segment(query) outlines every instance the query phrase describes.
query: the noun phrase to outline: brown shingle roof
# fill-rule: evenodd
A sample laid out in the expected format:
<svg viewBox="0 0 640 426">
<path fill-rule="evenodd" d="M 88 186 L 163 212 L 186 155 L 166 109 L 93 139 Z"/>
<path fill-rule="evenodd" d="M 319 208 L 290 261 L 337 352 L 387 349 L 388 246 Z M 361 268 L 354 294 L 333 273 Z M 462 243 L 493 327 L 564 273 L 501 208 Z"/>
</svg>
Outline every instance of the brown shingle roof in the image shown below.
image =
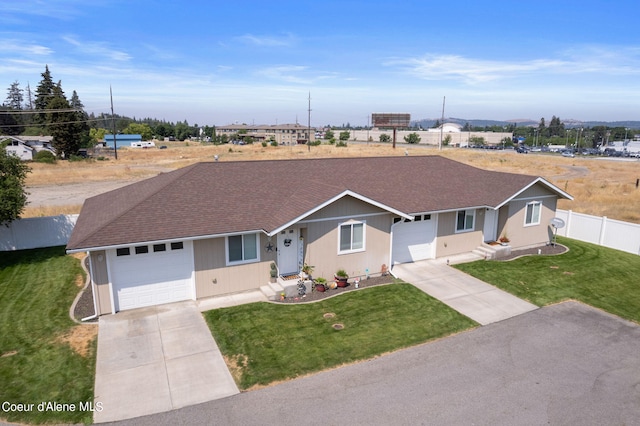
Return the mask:
<svg viewBox="0 0 640 426">
<path fill-rule="evenodd" d="M 128 244 L 139 242 L 168 240 L 258 230 L 271 232 L 346 191 L 351 191 L 390 208 L 409 214 L 481 206 L 496 207 L 536 181 L 538 177 L 482 170 L 438 156 L 411 156 L 405 157 L 341 158 L 326 159 L 199 163 L 87 199 L 66 249 L 73 250 Z"/>
</svg>

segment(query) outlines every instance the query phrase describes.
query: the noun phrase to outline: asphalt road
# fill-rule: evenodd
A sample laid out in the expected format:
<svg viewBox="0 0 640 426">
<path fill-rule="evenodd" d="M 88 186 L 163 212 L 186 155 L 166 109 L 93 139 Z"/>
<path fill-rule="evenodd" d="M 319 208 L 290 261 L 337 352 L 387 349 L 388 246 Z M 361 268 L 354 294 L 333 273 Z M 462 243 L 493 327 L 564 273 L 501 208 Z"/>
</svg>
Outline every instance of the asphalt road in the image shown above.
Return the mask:
<svg viewBox="0 0 640 426">
<path fill-rule="evenodd" d="M 294 380 L 266 388 L 170 412 L 119 422 L 119 425 L 196 424 L 237 425 L 413 425 L 417 424 L 440 425 L 640 425 L 640 326 L 576 302 L 564 302 L 433 342 L 403 350 L 368 361 Z"/>
</svg>

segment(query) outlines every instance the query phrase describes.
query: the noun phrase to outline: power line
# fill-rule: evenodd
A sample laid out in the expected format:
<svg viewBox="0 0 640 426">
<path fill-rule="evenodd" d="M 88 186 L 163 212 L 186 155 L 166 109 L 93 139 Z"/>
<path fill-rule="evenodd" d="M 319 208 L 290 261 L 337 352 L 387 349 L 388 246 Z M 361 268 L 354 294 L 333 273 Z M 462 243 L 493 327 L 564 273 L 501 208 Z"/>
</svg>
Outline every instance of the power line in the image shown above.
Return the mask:
<svg viewBox="0 0 640 426">
<path fill-rule="evenodd" d="M 70 121 L 51 123 L 42 123 L 22 124 L 0 125 L 0 127 L 4 128 L 23 127 L 44 127 L 52 125 L 67 124 L 85 123 L 103 121 L 108 118 L 93 118 L 95 119 L 80 120 L 74 121 Z"/>
<path fill-rule="evenodd" d="M 84 111 L 81 109 L 45 109 L 41 110 L 1 110 L 0 115 L 16 115 L 31 114 L 54 113 L 63 113 L 80 112 Z"/>
</svg>

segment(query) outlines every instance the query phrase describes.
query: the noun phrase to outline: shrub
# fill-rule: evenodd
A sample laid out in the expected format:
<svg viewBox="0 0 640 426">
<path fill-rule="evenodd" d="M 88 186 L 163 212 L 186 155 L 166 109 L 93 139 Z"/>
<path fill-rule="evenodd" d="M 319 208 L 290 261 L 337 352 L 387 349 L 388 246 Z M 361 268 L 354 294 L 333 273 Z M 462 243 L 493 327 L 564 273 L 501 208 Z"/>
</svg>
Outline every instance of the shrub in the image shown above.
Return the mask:
<svg viewBox="0 0 640 426">
<path fill-rule="evenodd" d="M 267 145 L 268 145 L 266 141 L 264 141 L 261 143 L 262 147 L 267 147 Z"/>
<path fill-rule="evenodd" d="M 339 141 L 336 145 L 336 147 L 347 147 L 347 143 L 343 141 Z"/>
<path fill-rule="evenodd" d="M 271 146 L 276 147 L 278 146 L 278 142 L 274 140 L 272 141 L 271 142 Z"/>
<path fill-rule="evenodd" d="M 53 153 L 52 152 L 43 150 L 36 153 L 35 158 L 34 156 L 34 161 L 40 163 L 45 163 L 52 164 L 56 163 L 56 159 Z"/>
</svg>

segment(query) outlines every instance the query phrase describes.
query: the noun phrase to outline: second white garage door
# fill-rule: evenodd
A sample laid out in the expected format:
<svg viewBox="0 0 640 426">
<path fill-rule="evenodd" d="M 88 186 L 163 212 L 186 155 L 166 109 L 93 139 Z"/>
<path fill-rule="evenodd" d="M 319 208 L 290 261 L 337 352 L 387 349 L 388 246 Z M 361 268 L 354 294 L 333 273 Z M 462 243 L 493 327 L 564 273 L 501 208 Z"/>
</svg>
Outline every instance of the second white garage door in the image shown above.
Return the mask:
<svg viewBox="0 0 640 426">
<path fill-rule="evenodd" d="M 436 235 L 436 224 L 435 215 L 422 215 L 419 220 L 407 222 L 404 221 L 396 223 L 393 228 L 392 259 L 393 263 L 404 263 L 433 258 L 433 245 Z"/>
<path fill-rule="evenodd" d="M 110 276 L 113 287 L 115 311 L 119 311 L 193 299 L 193 286 L 192 273 L 193 265 L 192 242 L 175 242 L 173 243 L 159 244 L 125 248 L 111 251 L 109 255 L 110 267 Z"/>
</svg>

